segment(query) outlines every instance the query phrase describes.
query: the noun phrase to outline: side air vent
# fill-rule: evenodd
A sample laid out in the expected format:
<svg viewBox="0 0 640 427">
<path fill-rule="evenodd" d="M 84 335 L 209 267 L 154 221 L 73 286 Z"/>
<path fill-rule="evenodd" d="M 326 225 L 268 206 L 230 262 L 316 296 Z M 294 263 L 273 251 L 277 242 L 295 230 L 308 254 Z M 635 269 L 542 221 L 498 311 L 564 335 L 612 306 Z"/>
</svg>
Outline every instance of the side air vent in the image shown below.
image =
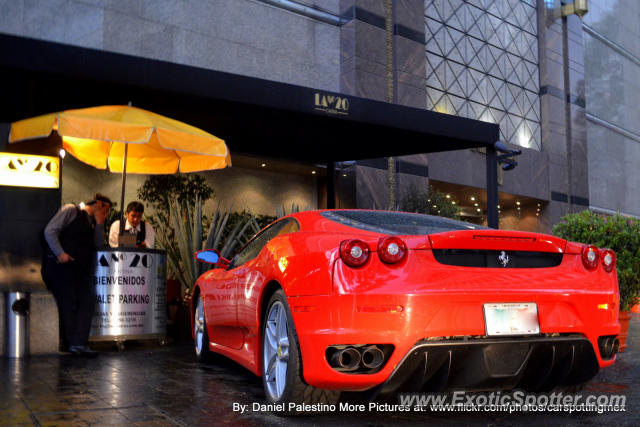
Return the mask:
<svg viewBox="0 0 640 427">
<path fill-rule="evenodd" d="M 526 251 L 473 250 L 465 249 L 434 249 L 433 252 L 435 258 L 439 263 L 448 265 L 468 267 L 499 268 L 542 268 L 555 267 L 561 264 L 562 260 L 563 254 L 557 253 Z"/>
</svg>

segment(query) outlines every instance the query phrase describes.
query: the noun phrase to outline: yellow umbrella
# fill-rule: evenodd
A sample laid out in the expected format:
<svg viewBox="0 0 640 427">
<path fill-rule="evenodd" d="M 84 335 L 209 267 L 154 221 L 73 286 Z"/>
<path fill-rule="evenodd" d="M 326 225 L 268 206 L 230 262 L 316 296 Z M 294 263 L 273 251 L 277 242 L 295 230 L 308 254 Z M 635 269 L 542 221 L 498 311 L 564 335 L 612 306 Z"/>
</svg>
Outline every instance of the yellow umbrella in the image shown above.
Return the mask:
<svg viewBox="0 0 640 427">
<path fill-rule="evenodd" d="M 102 106 L 89 108 L 64 111 L 31 118 L 12 123 L 9 139 L 9 143 L 47 137 L 54 131 L 62 138 L 62 148 L 81 161 L 100 169 L 108 169 L 113 172 L 123 172 L 124 159 L 126 150 L 126 173 L 153 174 L 170 174 L 178 171 L 183 173 L 222 168 L 231 165 L 230 154 L 223 140 L 202 130 L 192 126 L 145 110 L 130 106 Z"/>
<path fill-rule="evenodd" d="M 47 138 L 56 132 L 62 139 L 62 148 L 81 161 L 100 169 L 108 169 L 113 172 L 123 172 L 121 204 L 124 204 L 124 192 L 127 173 L 148 174 L 171 174 L 179 171 L 183 173 L 223 168 L 231 165 L 230 155 L 224 140 L 193 126 L 136 107 L 116 105 L 67 110 L 31 118 L 12 123 L 8 143 Z M 123 214 L 125 206 L 122 206 L 121 223 L 121 232 L 124 227 Z"/>
</svg>

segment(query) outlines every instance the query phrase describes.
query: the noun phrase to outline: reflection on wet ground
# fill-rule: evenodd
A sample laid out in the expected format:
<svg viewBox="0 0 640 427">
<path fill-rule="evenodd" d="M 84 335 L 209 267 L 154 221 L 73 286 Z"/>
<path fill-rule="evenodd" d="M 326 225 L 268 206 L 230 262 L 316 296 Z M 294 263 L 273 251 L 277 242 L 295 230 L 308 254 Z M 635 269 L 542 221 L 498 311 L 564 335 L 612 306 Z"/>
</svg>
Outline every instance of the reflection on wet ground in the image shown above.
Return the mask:
<svg viewBox="0 0 640 427">
<path fill-rule="evenodd" d="M 629 346 L 613 367 L 603 370 L 593 379 L 582 393 L 600 395 L 619 394 L 626 395 L 626 412 L 586 413 L 549 412 L 545 413 L 434 413 L 342 412 L 292 418 L 282 418 L 269 413 L 251 410 L 253 404 L 265 401 L 261 380 L 238 365 L 222 358 L 207 366 L 196 362 L 189 343 L 164 347 L 145 345 L 128 345 L 124 351 L 105 351 L 97 359 L 84 359 L 62 354 L 14 360 L 4 359 L 0 361 L 0 425 L 38 425 L 42 426 L 79 425 L 260 425 L 389 425 L 425 423 L 459 425 L 509 425 L 520 424 L 537 425 L 548 423 L 567 425 L 592 424 L 640 425 L 640 315 L 634 315 L 631 324 Z M 242 414 L 234 411 L 234 405 L 248 405 L 249 410 Z"/>
</svg>

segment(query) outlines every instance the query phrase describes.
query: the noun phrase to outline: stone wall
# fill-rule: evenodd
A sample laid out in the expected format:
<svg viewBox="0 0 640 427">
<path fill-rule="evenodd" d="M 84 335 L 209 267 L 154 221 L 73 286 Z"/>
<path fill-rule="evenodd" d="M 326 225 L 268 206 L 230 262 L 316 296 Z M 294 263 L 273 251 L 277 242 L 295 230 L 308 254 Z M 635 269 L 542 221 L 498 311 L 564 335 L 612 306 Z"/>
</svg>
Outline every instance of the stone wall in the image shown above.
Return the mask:
<svg viewBox="0 0 640 427">
<path fill-rule="evenodd" d="M 338 27 L 280 9 L 257 0 L 193 0 L 171 1 L 135 0 L 48 0 L 43 2 L 30 0 L 1 0 L 0 5 L 0 32 L 61 43 L 155 59 L 333 91 L 339 91 L 339 31 Z M 338 0 L 317 0 L 305 2 L 335 13 L 338 8 Z"/>
<path fill-rule="evenodd" d="M 589 4 L 590 10 L 583 20 L 582 27 L 585 55 L 585 73 L 584 86 L 586 102 L 589 175 L 589 201 L 592 208 L 601 211 L 620 211 L 628 215 L 640 216 L 640 200 L 637 196 L 637 190 L 640 186 L 640 170 L 637 163 L 640 158 L 640 110 L 637 106 L 640 98 L 640 35 L 640 2 L 633 0 L 591 0 Z"/>
</svg>

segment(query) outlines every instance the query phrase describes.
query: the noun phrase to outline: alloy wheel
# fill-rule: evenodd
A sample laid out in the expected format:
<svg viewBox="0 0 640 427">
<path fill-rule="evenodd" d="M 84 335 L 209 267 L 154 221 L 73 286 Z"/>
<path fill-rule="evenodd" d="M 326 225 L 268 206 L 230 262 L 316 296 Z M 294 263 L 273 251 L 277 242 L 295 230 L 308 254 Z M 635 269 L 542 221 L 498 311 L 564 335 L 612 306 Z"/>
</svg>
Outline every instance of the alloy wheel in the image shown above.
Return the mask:
<svg viewBox="0 0 640 427">
<path fill-rule="evenodd" d="M 200 355 L 203 349 L 204 327 L 204 317 L 203 304 L 202 300 L 199 296 L 194 316 L 194 334 L 195 348 L 196 354 Z"/>
<path fill-rule="evenodd" d="M 263 339 L 263 372 L 267 391 L 272 401 L 278 401 L 283 395 L 287 380 L 287 372 L 289 357 L 289 343 L 286 311 L 282 302 L 276 301 L 271 306 L 267 317 Z"/>
</svg>

